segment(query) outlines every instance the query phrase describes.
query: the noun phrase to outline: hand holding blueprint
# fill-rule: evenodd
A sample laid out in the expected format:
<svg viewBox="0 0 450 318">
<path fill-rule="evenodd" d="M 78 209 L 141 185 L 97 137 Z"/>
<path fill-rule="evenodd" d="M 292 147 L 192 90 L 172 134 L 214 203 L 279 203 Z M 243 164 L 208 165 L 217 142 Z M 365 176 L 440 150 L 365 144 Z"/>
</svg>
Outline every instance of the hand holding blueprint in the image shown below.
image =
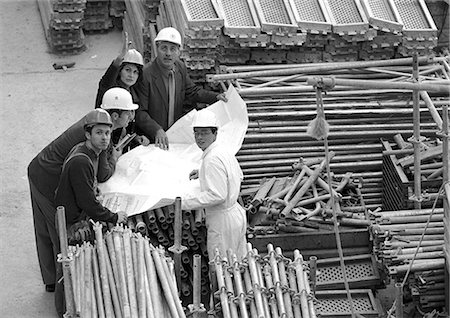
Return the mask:
<svg viewBox="0 0 450 318">
<path fill-rule="evenodd" d="M 196 145 L 193 133 L 192 120 L 197 110 L 192 110 L 173 125 L 167 132 L 171 149 L 166 151 L 152 145 L 146 147 L 140 146 L 126 153 L 119 158 L 114 175 L 106 182 L 99 185 L 103 197 L 102 204 L 114 212 L 123 210 L 130 216 L 173 203 L 175 197 L 190 193 L 198 193 L 200 189 L 198 180 L 189 180 L 189 172 L 200 167 L 200 160 L 202 152 Z M 230 86 L 226 94 L 228 102 L 218 101 L 207 108 L 215 113 L 219 122 L 218 136 L 216 141 L 226 145 L 234 154 L 239 151 L 246 133 L 248 125 L 248 117 L 246 105 L 233 86 Z"/>
</svg>

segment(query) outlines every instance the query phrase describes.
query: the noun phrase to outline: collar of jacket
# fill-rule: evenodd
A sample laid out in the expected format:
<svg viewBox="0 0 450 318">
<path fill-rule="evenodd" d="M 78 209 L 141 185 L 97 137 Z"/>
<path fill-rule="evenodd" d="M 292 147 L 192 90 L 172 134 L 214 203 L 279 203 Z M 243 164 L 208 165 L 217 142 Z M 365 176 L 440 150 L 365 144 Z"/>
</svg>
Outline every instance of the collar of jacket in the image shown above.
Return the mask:
<svg viewBox="0 0 450 318">
<path fill-rule="evenodd" d="M 160 65 L 159 60 L 156 59 L 154 64 L 155 64 L 157 69 L 158 69 L 159 74 L 160 74 L 166 78 L 168 78 L 169 72 L 170 70 Z M 171 70 L 176 74 L 177 67 L 176 62 L 177 64 L 176 60 L 175 62 L 172 69 Z M 155 75 L 157 74 L 153 73 L 151 74 Z"/>
<path fill-rule="evenodd" d="M 217 148 L 218 144 L 217 145 L 217 140 L 215 140 L 209 147 L 204 150 L 202 155 L 201 157 L 202 161 L 213 149 Z"/>
</svg>

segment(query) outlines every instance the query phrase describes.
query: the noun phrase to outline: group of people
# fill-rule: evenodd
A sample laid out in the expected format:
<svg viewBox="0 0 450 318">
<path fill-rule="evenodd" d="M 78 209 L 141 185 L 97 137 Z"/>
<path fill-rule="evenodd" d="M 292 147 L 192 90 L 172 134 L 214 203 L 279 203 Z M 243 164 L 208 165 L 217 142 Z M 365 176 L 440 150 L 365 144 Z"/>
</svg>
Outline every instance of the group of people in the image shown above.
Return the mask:
<svg viewBox="0 0 450 318">
<path fill-rule="evenodd" d="M 117 160 L 126 150 L 120 141 L 129 133 L 136 133 L 129 147 L 140 145 L 147 146 L 152 143 L 165 150 L 169 149 L 169 141 L 165 131 L 187 112 L 186 101 L 209 104 L 219 100 L 227 101 L 225 94 L 207 90 L 193 83 L 184 64 L 179 58 L 182 45 L 181 35 L 176 29 L 169 27 L 160 30 L 155 39 L 157 58 L 145 65 L 142 55 L 136 49 L 129 49 L 129 43 L 126 33 L 122 52 L 111 64 L 100 81 L 94 109 L 70 127 L 37 154 L 28 167 L 28 172 L 38 259 L 46 292 L 56 291 L 56 309 L 61 318 L 65 310 L 61 283 L 62 271 L 56 260 L 59 249 L 59 241 L 55 224 L 56 207 L 64 206 L 69 243 L 76 244 L 85 239 L 89 229 L 89 220 L 115 224 L 127 222 L 127 214 L 123 211 L 114 213 L 102 205 L 98 195 L 97 183 L 107 181 L 114 173 Z M 246 244 L 245 236 L 246 222 L 246 212 L 237 202 L 243 175 L 235 156 L 215 142 L 219 127 L 215 114 L 206 109 L 197 111 L 193 124 L 194 135 L 197 145 L 203 152 L 201 168 L 185 177 L 192 179 L 200 178 L 201 195 L 182 198 L 182 209 L 195 209 L 204 208 L 206 212 L 207 246 L 210 259 L 214 257 L 216 247 L 225 256 L 228 249 L 232 249 L 239 257 L 244 257 Z"/>
</svg>

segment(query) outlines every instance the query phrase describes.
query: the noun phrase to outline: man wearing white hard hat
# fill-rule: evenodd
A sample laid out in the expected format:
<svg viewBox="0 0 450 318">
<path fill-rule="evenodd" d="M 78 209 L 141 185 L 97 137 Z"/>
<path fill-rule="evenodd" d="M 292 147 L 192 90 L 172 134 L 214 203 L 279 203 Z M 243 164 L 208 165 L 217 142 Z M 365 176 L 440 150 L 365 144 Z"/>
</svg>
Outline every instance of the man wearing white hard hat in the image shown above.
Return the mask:
<svg viewBox="0 0 450 318">
<path fill-rule="evenodd" d="M 163 149 L 168 149 L 169 142 L 165 131 L 176 121 L 189 111 L 189 107 L 185 106 L 187 101 L 195 103 L 203 103 L 210 104 L 220 100 L 227 101 L 225 95 L 205 89 L 194 84 L 190 78 L 185 64 L 179 59 L 182 46 L 182 39 L 180 34 L 174 27 L 169 27 L 161 29 L 155 38 L 156 52 L 156 58 L 151 63 L 144 66 L 142 81 L 137 85 L 137 89 L 140 96 L 140 108 L 137 112 L 136 117 L 137 128 L 141 130 L 150 140 L 154 140 L 156 145 Z"/>
<path fill-rule="evenodd" d="M 133 121 L 135 117 L 135 112 L 139 106 L 133 102 L 131 93 L 124 89 L 119 87 L 113 87 L 106 92 L 103 97 L 101 108 L 107 110 L 110 114 L 114 123 L 113 128 L 113 132 L 111 145 L 116 145 L 123 139 L 128 132 L 132 132 L 132 130 L 126 130 Z M 142 144 L 140 145 L 148 146 L 150 142 L 146 136 L 136 136 L 132 141 L 137 145 Z"/>
<path fill-rule="evenodd" d="M 181 198 L 182 210 L 188 210 L 204 208 L 206 213 L 205 220 L 207 231 L 207 248 L 210 261 L 214 260 L 216 248 L 225 258 L 227 250 L 231 249 L 239 259 L 244 258 L 246 251 L 246 228 L 247 224 L 246 213 L 242 206 L 237 202 L 243 177 L 243 173 L 235 156 L 224 147 L 216 141 L 219 126 L 215 114 L 206 108 L 196 112 L 193 123 L 194 135 L 197 146 L 203 151 L 201 168 L 190 173 L 190 179 L 199 179 L 200 185 L 200 194 L 195 196 L 189 195 Z"/>
</svg>

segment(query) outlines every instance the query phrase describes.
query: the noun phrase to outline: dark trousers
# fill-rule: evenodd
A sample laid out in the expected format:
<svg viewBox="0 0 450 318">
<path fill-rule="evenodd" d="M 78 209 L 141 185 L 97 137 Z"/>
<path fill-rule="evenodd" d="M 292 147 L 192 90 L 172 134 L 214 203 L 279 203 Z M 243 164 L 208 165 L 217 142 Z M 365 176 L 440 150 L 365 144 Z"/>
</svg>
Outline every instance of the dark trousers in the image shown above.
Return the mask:
<svg viewBox="0 0 450 318">
<path fill-rule="evenodd" d="M 38 260 L 44 284 L 56 284 L 56 266 L 57 254 L 59 250 L 59 241 L 55 225 L 55 216 L 56 210 L 52 202 L 42 195 L 30 180 L 30 189 L 34 226 Z"/>
</svg>

